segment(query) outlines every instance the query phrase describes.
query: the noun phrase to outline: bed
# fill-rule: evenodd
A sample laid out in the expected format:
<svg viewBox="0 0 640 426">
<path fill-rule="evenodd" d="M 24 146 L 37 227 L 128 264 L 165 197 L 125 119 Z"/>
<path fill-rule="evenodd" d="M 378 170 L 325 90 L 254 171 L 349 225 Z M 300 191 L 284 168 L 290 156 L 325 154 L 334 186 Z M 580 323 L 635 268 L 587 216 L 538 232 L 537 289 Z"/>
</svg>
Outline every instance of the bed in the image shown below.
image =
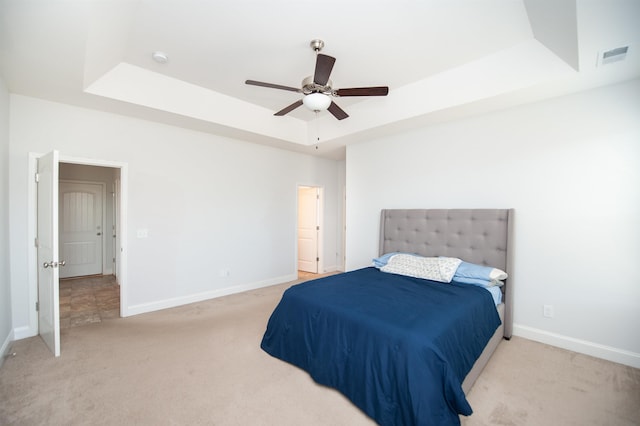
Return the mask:
<svg viewBox="0 0 640 426">
<path fill-rule="evenodd" d="M 267 353 L 307 371 L 317 383 L 337 389 L 380 425 L 421 425 L 460 424 L 459 416 L 473 413 L 465 397 L 502 339 L 511 337 L 513 278 L 511 264 L 511 231 L 514 211 L 507 209 L 393 209 L 381 211 L 379 253 L 411 253 L 431 258 L 457 258 L 473 264 L 490 266 L 507 272 L 508 278 L 500 288 L 502 302 L 496 305 L 492 296 L 485 288 L 455 282 L 445 283 L 387 272 L 375 267 L 368 267 L 295 285 L 288 289 L 270 317 L 261 345 Z"/>
</svg>

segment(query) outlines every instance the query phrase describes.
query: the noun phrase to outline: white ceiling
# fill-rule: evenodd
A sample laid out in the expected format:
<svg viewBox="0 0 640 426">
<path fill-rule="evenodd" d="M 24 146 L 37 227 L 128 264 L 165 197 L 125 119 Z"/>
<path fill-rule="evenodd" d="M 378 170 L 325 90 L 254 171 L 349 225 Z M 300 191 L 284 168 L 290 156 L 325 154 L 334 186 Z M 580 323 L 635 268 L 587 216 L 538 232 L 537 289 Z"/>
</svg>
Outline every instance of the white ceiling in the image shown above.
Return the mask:
<svg viewBox="0 0 640 426">
<path fill-rule="evenodd" d="M 302 0 L 0 0 L 0 72 L 10 92 L 138 117 L 331 158 L 342 158 L 345 145 L 422 125 L 483 112 L 640 77 L 640 24 L 640 0 L 326 0 L 322 2 Z M 272 114 L 301 98 L 297 93 L 243 84 L 246 78 L 298 88 L 302 79 L 313 74 L 315 55 L 308 43 L 318 37 L 326 43 L 323 53 L 337 58 L 331 77 L 334 88 L 389 85 L 388 97 L 340 98 L 334 100 L 351 116 L 339 122 L 326 111 L 316 115 L 302 106 L 283 118 Z M 606 65 L 597 65 L 601 52 L 623 46 L 630 46 L 625 60 Z M 160 50 L 169 55 L 169 62 L 162 65 L 152 61 L 151 53 Z"/>
</svg>

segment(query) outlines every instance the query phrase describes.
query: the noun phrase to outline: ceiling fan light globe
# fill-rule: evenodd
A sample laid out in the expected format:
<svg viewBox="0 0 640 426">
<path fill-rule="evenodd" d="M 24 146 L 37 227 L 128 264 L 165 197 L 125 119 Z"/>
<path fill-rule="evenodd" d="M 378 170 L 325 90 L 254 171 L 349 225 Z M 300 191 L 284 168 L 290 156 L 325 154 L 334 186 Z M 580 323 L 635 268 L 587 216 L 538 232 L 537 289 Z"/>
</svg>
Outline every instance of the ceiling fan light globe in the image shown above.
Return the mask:
<svg viewBox="0 0 640 426">
<path fill-rule="evenodd" d="M 330 97 L 324 94 L 320 93 L 312 93 L 307 95 L 303 98 L 303 104 L 309 109 L 313 111 L 323 111 L 327 109 L 330 105 L 331 101 Z"/>
</svg>

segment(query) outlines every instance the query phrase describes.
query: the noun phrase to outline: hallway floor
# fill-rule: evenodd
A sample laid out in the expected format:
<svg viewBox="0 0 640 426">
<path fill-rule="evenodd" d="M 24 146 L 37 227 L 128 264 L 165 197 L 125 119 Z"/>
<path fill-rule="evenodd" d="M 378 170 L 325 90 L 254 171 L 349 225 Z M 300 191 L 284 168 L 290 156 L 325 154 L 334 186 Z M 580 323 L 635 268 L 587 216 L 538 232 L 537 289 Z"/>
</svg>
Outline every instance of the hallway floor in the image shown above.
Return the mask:
<svg viewBox="0 0 640 426">
<path fill-rule="evenodd" d="M 321 276 L 320 274 L 319 274 L 298 270 L 298 279 L 301 280 L 309 280 L 317 278 Z"/>
<path fill-rule="evenodd" d="M 120 287 L 116 282 L 114 275 L 103 275 L 64 279 L 60 280 L 60 329 L 102 322 L 103 320 L 116 318 L 120 318 Z"/>
</svg>

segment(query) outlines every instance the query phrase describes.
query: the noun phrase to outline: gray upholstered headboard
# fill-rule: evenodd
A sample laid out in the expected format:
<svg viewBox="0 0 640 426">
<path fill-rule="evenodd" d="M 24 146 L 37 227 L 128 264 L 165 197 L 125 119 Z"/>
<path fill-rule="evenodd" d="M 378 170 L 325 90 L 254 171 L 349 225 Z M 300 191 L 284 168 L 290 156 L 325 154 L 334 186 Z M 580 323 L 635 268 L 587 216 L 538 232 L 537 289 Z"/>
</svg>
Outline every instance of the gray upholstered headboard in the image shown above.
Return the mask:
<svg viewBox="0 0 640 426">
<path fill-rule="evenodd" d="M 505 308 L 505 337 L 510 338 L 512 333 L 512 316 L 513 284 L 511 251 L 512 247 L 513 209 L 389 209 L 381 211 L 379 254 L 394 252 L 416 253 L 425 256 L 441 256 L 456 257 L 468 262 L 495 267 L 506 271 L 509 277 L 503 287 Z"/>
</svg>

